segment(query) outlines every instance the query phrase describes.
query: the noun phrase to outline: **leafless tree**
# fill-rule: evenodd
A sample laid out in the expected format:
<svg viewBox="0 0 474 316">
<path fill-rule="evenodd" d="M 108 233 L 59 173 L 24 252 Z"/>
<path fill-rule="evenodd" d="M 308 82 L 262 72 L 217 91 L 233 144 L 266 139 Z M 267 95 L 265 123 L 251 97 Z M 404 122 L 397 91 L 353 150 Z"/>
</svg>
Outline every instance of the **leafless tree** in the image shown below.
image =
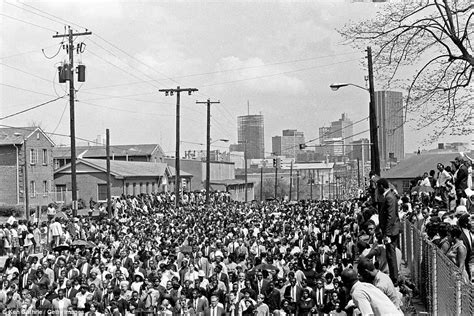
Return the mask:
<svg viewBox="0 0 474 316">
<path fill-rule="evenodd" d="M 374 65 L 377 82 L 382 84 L 384 89 L 399 88 L 407 91 L 405 102 L 405 121 L 407 112 L 413 114 L 419 130 L 429 126 L 434 131 L 429 138 L 434 139 L 443 134 L 465 135 L 472 132 L 472 110 L 474 103 L 474 91 L 472 85 L 474 58 L 471 39 L 474 31 L 474 3 L 470 0 L 439 0 L 417 1 L 403 0 L 387 4 L 379 11 L 374 19 L 355 23 L 349 23 L 339 31 L 347 43 L 359 49 L 368 45 L 372 46 L 374 53 Z M 417 69 L 412 74 L 407 66 Z"/>
</svg>

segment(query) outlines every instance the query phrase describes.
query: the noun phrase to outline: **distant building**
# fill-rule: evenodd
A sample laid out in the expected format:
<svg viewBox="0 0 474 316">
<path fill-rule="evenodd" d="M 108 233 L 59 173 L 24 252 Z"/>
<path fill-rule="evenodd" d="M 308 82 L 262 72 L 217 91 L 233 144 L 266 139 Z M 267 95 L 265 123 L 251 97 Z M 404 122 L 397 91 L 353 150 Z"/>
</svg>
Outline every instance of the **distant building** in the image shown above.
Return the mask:
<svg viewBox="0 0 474 316">
<path fill-rule="evenodd" d="M 344 141 L 342 138 L 327 138 L 329 139 L 324 140 L 322 144 L 321 145 L 323 148 L 326 156 L 335 157 L 339 157 L 344 155 L 345 154 L 345 150 Z"/>
<path fill-rule="evenodd" d="M 404 148 L 404 121 L 403 100 L 403 96 L 401 92 L 389 91 L 375 91 L 375 101 L 378 131 L 378 137 L 381 166 L 383 168 L 390 164 L 391 162 L 403 160 L 405 155 Z"/>
<path fill-rule="evenodd" d="M 296 158 L 299 151 L 299 145 L 305 143 L 305 138 L 303 132 L 299 132 L 294 129 L 288 129 L 282 131 L 282 136 L 276 136 L 272 137 L 272 153 L 277 156 L 283 156 L 289 158 Z"/>
<path fill-rule="evenodd" d="M 173 186 L 174 168 L 170 168 L 166 163 L 137 162 L 110 160 L 111 180 L 111 196 L 146 194 L 173 190 Z M 91 197 L 95 201 L 106 201 L 107 197 L 107 185 L 106 160 L 100 159 L 84 159 L 78 158 L 76 167 L 77 169 L 77 181 L 78 197 L 88 202 Z M 65 192 L 71 190 L 71 170 L 70 163 L 54 171 L 55 186 L 57 192 Z M 189 183 L 192 177 L 189 173 L 181 172 L 181 176 L 185 183 Z M 67 197 L 63 202 L 69 202 Z"/>
<path fill-rule="evenodd" d="M 323 127 L 319 128 L 319 133 L 320 143 L 323 144 L 327 143 L 328 140 L 341 139 L 343 144 L 342 150 L 335 150 L 341 155 L 345 155 L 351 151 L 348 145 L 352 142 L 353 128 L 353 123 L 348 117 L 347 113 L 342 113 L 341 117 L 339 120 L 331 122 L 331 127 Z"/>
<path fill-rule="evenodd" d="M 189 184 L 185 189 L 187 191 L 193 191 L 205 189 L 206 171 L 206 161 L 201 159 L 180 159 L 180 169 L 185 172 L 192 175 L 192 180 Z M 210 181 L 235 180 L 235 170 L 234 163 L 230 162 L 218 161 L 210 161 Z M 175 165 L 175 158 L 165 158 L 164 160 L 169 166 L 174 167 Z"/>
<path fill-rule="evenodd" d="M 164 153 L 160 145 L 156 144 L 134 144 L 130 145 L 111 145 L 110 150 L 111 160 L 126 161 L 155 162 L 164 162 Z M 106 159 L 106 150 L 105 146 L 76 146 L 76 155 L 78 158 L 93 159 Z M 54 165 L 56 169 L 70 163 L 71 150 L 70 147 L 56 147 L 53 151 Z"/>
<path fill-rule="evenodd" d="M 358 159 L 361 161 L 370 161 L 370 143 L 369 139 L 364 138 L 362 139 L 356 140 L 351 143 L 351 147 L 352 149 L 348 156 L 349 156 L 349 158 L 354 160 Z"/>
<path fill-rule="evenodd" d="M 30 206 L 45 205 L 52 201 L 51 195 L 53 182 L 53 165 L 52 152 L 54 145 L 53 141 L 38 127 L 27 127 L 23 128 L 0 128 L 0 204 L 16 205 L 25 203 L 25 188 L 28 184 Z M 26 162 L 28 183 L 25 185 L 25 164 Z M 25 139 L 26 141 L 26 158 L 25 155 Z"/>
<path fill-rule="evenodd" d="M 264 115 L 246 115 L 244 116 L 239 116 L 237 120 L 238 126 L 238 144 L 231 145 L 231 151 L 242 151 L 246 150 L 247 155 L 247 159 L 262 159 L 265 157 L 264 138 Z"/>
</svg>

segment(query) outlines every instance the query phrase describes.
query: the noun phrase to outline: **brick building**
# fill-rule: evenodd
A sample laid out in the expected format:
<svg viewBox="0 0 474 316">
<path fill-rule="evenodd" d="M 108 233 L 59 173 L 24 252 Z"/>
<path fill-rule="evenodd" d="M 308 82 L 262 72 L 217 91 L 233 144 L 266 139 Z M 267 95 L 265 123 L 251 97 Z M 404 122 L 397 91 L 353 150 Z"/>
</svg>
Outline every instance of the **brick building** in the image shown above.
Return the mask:
<svg viewBox="0 0 474 316">
<path fill-rule="evenodd" d="M 119 196 L 123 194 L 132 195 L 137 195 L 143 193 L 150 193 L 166 191 L 170 189 L 170 184 L 173 180 L 173 170 L 165 163 L 137 162 L 110 160 L 111 178 L 111 196 Z M 98 159 L 83 159 L 79 158 L 77 161 L 77 178 L 78 198 L 82 199 L 87 202 L 91 198 L 95 201 L 105 201 L 107 197 L 107 193 L 106 160 Z M 54 173 L 54 177 L 56 188 L 58 192 L 71 190 L 71 175 L 70 164 L 57 169 Z M 185 179 L 189 179 L 191 175 L 185 173 L 181 176 Z"/>
<path fill-rule="evenodd" d="M 52 151 L 54 144 L 52 140 L 38 127 L 27 127 L 23 128 L 0 128 L 0 204 L 12 205 L 25 204 L 25 159 L 27 173 L 30 205 L 45 205 L 52 201 L 51 194 L 53 186 L 53 166 Z M 26 158 L 25 155 L 25 145 L 26 147 Z"/>
</svg>

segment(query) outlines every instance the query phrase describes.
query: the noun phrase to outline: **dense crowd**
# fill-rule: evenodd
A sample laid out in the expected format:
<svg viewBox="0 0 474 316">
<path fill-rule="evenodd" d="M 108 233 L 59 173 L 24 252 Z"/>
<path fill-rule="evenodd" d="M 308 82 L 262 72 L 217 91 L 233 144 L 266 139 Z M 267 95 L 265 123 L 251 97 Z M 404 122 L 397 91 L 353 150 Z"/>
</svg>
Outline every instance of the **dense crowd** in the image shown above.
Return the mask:
<svg viewBox="0 0 474 316">
<path fill-rule="evenodd" d="M 399 277 L 400 251 L 396 245 L 400 226 L 397 207 L 377 214 L 370 201 L 316 201 L 248 203 L 233 202 L 226 193 L 212 193 L 209 207 L 204 204 L 205 198 L 201 192 L 185 193 L 178 209 L 174 209 L 174 196 L 166 193 L 135 196 L 123 196 L 114 200 L 111 217 L 102 211 L 99 216 L 76 218 L 52 215 L 46 226 L 21 222 L 3 225 L 2 251 L 8 254 L 3 273 L 0 301 L 1 314 L 6 315 L 21 311 L 22 315 L 47 314 L 52 311 L 60 315 L 338 315 L 374 313 L 378 315 L 401 315 L 402 299 L 400 292 L 408 293 Z M 398 206 L 394 193 L 382 179 L 378 186 L 378 191 Z M 43 255 L 32 255 L 40 249 Z"/>
</svg>

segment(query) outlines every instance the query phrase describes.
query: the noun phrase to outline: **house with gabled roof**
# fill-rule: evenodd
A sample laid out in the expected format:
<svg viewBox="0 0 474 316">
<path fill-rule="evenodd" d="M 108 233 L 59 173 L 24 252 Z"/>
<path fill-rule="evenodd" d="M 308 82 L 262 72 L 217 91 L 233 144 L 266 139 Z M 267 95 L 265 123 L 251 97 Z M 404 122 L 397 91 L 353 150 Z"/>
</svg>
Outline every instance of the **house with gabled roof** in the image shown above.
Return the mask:
<svg viewBox="0 0 474 316">
<path fill-rule="evenodd" d="M 13 127 L 11 128 L 0 128 L 0 204 L 7 205 L 16 205 L 25 204 L 26 200 L 25 193 L 25 186 L 28 186 L 29 203 L 31 206 L 42 205 L 46 205 L 52 201 L 53 177 L 53 164 L 52 151 L 55 145 L 48 135 L 39 127 Z M 27 181 L 25 181 L 25 169 L 27 176 Z"/>
<path fill-rule="evenodd" d="M 134 144 L 130 145 L 110 145 L 110 154 L 111 160 L 126 161 L 155 162 L 164 162 L 164 152 L 159 144 Z M 107 159 L 106 150 L 105 146 L 76 146 L 76 155 L 78 158 L 93 159 Z M 56 147 L 53 153 L 55 169 L 60 168 L 70 163 L 71 151 L 70 147 Z"/>
<path fill-rule="evenodd" d="M 138 195 L 143 193 L 147 194 L 173 190 L 172 186 L 174 174 L 174 170 L 165 163 L 154 162 L 128 161 L 110 160 L 111 182 L 111 196 L 130 195 Z M 88 202 L 91 198 L 95 201 L 106 201 L 107 197 L 107 175 L 106 160 L 100 159 L 92 159 L 78 158 L 76 165 L 76 174 L 77 180 L 78 198 Z M 71 190 L 71 166 L 68 164 L 54 171 L 54 179 L 57 192 L 67 192 Z M 181 176 L 184 181 L 191 181 L 192 174 L 181 171 Z"/>
</svg>

